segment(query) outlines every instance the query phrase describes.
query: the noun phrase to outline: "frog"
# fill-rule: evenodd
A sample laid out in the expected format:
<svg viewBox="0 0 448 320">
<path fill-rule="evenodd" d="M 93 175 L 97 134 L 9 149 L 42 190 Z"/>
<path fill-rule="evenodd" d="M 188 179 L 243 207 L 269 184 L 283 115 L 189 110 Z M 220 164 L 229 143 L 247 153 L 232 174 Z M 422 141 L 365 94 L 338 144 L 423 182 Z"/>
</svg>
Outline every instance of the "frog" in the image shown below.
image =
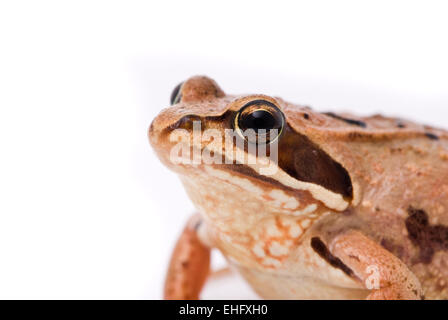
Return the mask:
<svg viewBox="0 0 448 320">
<path fill-rule="evenodd" d="M 328 299 L 411 300 L 448 298 L 448 131 L 408 120 L 380 115 L 358 116 L 350 113 L 320 112 L 306 106 L 291 103 L 280 98 L 261 94 L 227 95 L 214 80 L 205 76 L 193 76 L 175 87 L 171 95 L 170 104 L 153 119 L 148 131 L 150 143 L 161 162 L 178 175 L 197 212 L 189 218 L 174 247 L 169 264 L 164 287 L 164 299 L 200 299 L 202 290 L 212 272 L 210 264 L 212 250 L 219 250 L 229 263 L 262 299 Z M 208 161 L 194 161 L 194 153 L 208 156 Z"/>
</svg>

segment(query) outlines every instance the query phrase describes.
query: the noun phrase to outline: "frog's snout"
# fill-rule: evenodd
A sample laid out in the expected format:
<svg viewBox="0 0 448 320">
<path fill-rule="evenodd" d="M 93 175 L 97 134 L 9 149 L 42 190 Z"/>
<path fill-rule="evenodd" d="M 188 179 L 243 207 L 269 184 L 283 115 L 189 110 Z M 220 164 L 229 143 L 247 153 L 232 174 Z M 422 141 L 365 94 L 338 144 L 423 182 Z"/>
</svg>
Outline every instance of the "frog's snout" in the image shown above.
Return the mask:
<svg viewBox="0 0 448 320">
<path fill-rule="evenodd" d="M 205 76 L 194 76 L 178 84 L 173 90 L 170 96 L 170 103 L 172 106 L 161 111 L 152 122 L 148 130 L 148 136 L 150 141 L 153 146 L 160 143 L 161 137 L 166 135 L 174 129 L 177 128 L 176 123 L 182 125 L 182 117 L 185 122 L 189 114 L 203 114 L 203 106 L 199 103 L 195 105 L 195 102 L 209 101 L 214 98 L 220 98 L 226 96 L 223 91 L 213 79 Z M 184 102 L 188 107 L 188 109 L 183 106 Z"/>
<path fill-rule="evenodd" d="M 157 147 L 160 148 L 165 140 L 166 136 L 172 131 L 169 128 L 169 117 L 165 116 L 166 112 L 166 109 L 154 118 L 149 127 L 147 132 L 150 144 L 155 148 Z"/>
</svg>

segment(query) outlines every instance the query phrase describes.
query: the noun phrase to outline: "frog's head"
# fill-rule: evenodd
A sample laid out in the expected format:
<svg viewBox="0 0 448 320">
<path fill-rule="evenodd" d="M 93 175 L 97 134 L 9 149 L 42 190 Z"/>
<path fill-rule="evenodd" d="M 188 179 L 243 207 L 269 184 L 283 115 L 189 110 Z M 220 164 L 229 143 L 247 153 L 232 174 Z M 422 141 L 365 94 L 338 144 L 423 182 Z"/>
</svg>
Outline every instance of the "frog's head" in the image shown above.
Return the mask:
<svg viewBox="0 0 448 320">
<path fill-rule="evenodd" d="M 262 95 L 229 96 L 224 93 L 214 81 L 206 77 L 198 76 L 189 79 L 176 87 L 171 96 L 171 107 L 164 109 L 151 124 L 149 131 L 150 141 L 162 162 L 179 174 L 190 196 L 200 211 L 220 212 L 221 217 L 228 215 L 233 208 L 239 212 L 258 210 L 286 214 L 296 216 L 331 210 L 341 211 L 348 207 L 353 198 L 353 190 L 350 176 L 344 166 L 325 151 L 325 139 L 320 128 L 332 117 L 314 112 L 308 108 L 290 104 L 280 99 Z"/>
</svg>

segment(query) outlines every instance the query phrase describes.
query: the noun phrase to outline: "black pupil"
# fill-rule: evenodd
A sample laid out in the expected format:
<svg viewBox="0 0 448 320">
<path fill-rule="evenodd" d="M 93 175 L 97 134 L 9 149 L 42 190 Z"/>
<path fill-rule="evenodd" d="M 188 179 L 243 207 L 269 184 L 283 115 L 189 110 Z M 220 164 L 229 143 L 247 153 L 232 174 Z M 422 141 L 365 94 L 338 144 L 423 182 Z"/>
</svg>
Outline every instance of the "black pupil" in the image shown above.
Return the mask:
<svg viewBox="0 0 448 320">
<path fill-rule="evenodd" d="M 258 132 L 260 130 L 266 130 L 275 129 L 277 125 L 277 120 L 270 112 L 263 110 L 257 110 L 241 118 L 240 126 L 244 129 L 252 129 Z"/>
</svg>

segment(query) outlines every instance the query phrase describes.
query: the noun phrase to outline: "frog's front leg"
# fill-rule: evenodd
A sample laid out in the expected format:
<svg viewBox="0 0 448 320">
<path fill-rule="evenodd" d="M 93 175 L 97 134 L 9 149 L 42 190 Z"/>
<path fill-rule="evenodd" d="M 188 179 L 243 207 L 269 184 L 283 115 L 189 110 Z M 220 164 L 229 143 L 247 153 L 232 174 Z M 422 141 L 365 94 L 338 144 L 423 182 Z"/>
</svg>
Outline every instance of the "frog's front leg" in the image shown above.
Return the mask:
<svg viewBox="0 0 448 320">
<path fill-rule="evenodd" d="M 188 222 L 179 239 L 172 254 L 168 271 L 165 282 L 164 295 L 164 299 L 189 300 L 198 299 L 201 290 L 206 280 L 209 273 L 210 263 L 210 248 L 203 244 L 198 235 L 198 230 L 201 225 L 201 221 L 199 215 L 194 215 Z"/>
<path fill-rule="evenodd" d="M 418 279 L 401 260 L 372 240 L 368 238 L 358 231 L 349 231 L 334 238 L 330 244 L 329 248 L 333 255 L 339 258 L 345 265 L 351 269 L 354 273 L 371 292 L 366 299 L 372 300 L 393 300 L 416 299 L 422 299 L 423 293 Z"/>
</svg>

